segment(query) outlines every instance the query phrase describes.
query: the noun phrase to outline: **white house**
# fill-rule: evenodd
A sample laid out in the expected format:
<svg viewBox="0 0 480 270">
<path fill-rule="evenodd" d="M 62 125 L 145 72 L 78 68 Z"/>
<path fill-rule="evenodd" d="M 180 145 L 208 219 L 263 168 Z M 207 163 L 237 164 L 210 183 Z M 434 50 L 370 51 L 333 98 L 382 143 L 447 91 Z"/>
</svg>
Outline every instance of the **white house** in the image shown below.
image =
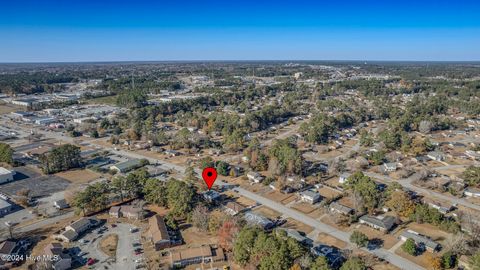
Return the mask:
<svg viewBox="0 0 480 270">
<path fill-rule="evenodd" d="M 340 175 L 339 179 L 339 183 L 342 184 L 346 183 L 346 182 L 348 178 L 348 176 L 349 178 L 351 174 L 349 173 L 344 173 Z"/>
<path fill-rule="evenodd" d="M 299 194 L 302 201 L 307 202 L 311 204 L 314 204 L 320 201 L 321 197 L 319 193 L 315 191 L 309 190 L 305 190 L 307 191 L 300 192 L 300 194 Z"/>
<path fill-rule="evenodd" d="M 257 172 L 252 171 L 247 173 L 247 178 L 251 181 L 257 183 L 258 183 L 262 182 L 264 178 L 261 174 Z"/>
<path fill-rule="evenodd" d="M 480 197 L 480 189 L 473 188 L 469 188 L 464 190 L 464 195 L 470 197 Z"/>
<path fill-rule="evenodd" d="M 386 172 L 393 172 L 397 170 L 397 164 L 392 162 L 393 163 L 384 163 L 383 167 Z"/>
<path fill-rule="evenodd" d="M 433 151 L 428 153 L 427 152 L 427 157 L 433 160 L 438 161 L 443 161 L 445 158 L 443 154 L 444 153 L 442 153 L 438 151 Z"/>
</svg>

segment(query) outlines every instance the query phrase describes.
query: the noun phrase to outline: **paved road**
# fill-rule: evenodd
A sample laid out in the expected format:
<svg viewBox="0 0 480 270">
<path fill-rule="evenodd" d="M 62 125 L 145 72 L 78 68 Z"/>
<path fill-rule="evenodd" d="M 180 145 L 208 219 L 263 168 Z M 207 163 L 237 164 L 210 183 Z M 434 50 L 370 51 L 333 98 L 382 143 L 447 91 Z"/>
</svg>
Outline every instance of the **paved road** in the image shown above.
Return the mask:
<svg viewBox="0 0 480 270">
<path fill-rule="evenodd" d="M 333 236 L 349 244 L 350 233 L 344 232 L 337 229 L 299 212 L 283 205 L 241 188 L 234 188 L 241 195 L 253 200 L 277 211 L 283 214 L 284 216 L 293 218 L 315 228 L 320 231 Z M 364 250 L 373 254 L 380 258 L 384 259 L 401 269 L 410 270 L 421 270 L 423 268 L 410 261 L 399 256 L 385 249 L 380 249 L 370 250 L 364 249 Z"/>
<path fill-rule="evenodd" d="M 416 192 L 420 194 L 427 195 L 430 197 L 436 198 L 461 205 L 466 207 L 480 211 L 480 205 L 474 204 L 464 199 L 451 196 L 447 196 L 445 195 L 429 189 L 416 186 L 411 183 L 416 179 L 416 174 L 404 179 L 400 180 L 396 180 L 388 176 L 383 175 L 369 172 L 365 172 L 365 174 L 373 178 L 379 179 L 383 182 L 387 183 L 391 183 L 396 182 L 408 189 Z M 449 166 L 444 166 L 447 167 Z"/>
<path fill-rule="evenodd" d="M 74 212 L 72 211 L 61 215 L 41 220 L 35 223 L 21 227 L 15 227 L 14 232 L 15 233 L 23 233 L 28 232 L 42 228 L 46 226 L 51 225 L 55 223 L 64 219 L 70 218 L 74 216 Z M 8 231 L 5 232 L 1 233 L 0 234 L 0 239 L 5 238 L 3 237 L 8 237 Z"/>
</svg>

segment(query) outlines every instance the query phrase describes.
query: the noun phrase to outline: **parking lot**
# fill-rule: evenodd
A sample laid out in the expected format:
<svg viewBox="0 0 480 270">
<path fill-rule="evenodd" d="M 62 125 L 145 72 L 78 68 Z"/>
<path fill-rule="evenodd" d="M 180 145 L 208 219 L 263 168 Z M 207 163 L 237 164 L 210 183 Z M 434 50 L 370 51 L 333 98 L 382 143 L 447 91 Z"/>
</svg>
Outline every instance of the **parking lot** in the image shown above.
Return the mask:
<svg viewBox="0 0 480 270">
<path fill-rule="evenodd" d="M 96 229 L 74 242 L 74 246 L 71 250 L 73 251 L 75 257 L 85 265 L 89 258 L 95 259 L 95 263 L 91 265 L 91 269 L 140 269 L 144 263 L 143 248 L 140 239 L 140 231 L 135 229 L 134 225 L 123 223 L 115 223 L 113 224 L 106 224 L 106 225 Z M 117 247 L 116 258 L 111 258 L 102 252 L 99 245 L 101 239 L 111 234 L 118 234 L 118 243 Z"/>
<path fill-rule="evenodd" d="M 19 167 L 15 169 L 16 173 L 14 181 L 7 183 L 1 185 L 1 191 L 6 194 L 12 197 L 16 195 L 19 190 L 25 189 L 29 189 L 31 192 L 31 197 L 42 197 L 49 196 L 54 193 L 65 190 L 70 184 L 67 180 L 53 175 L 42 175 L 35 171 L 27 167 Z"/>
</svg>

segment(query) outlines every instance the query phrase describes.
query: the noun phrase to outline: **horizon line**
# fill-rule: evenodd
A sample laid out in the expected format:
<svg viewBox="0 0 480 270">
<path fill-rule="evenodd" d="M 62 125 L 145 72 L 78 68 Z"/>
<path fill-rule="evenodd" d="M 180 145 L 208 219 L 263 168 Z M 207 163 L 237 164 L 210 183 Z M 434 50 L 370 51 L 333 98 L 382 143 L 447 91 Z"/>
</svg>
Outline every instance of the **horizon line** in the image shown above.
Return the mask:
<svg viewBox="0 0 480 270">
<path fill-rule="evenodd" d="M 210 62 L 214 63 L 227 62 L 233 63 L 238 62 L 242 62 L 246 63 L 251 62 L 364 62 L 368 64 L 368 62 L 379 63 L 383 62 L 410 63 L 480 63 L 480 60 L 389 60 L 347 59 L 348 60 L 340 59 L 313 59 L 309 60 L 303 59 L 254 59 L 245 60 L 225 59 L 221 60 L 205 59 L 200 60 L 196 59 L 192 59 L 190 60 L 97 60 L 75 61 L 37 61 L 1 62 L 0 60 L 0 65 L 21 64 L 100 64 L 129 63 L 191 63 Z"/>
</svg>

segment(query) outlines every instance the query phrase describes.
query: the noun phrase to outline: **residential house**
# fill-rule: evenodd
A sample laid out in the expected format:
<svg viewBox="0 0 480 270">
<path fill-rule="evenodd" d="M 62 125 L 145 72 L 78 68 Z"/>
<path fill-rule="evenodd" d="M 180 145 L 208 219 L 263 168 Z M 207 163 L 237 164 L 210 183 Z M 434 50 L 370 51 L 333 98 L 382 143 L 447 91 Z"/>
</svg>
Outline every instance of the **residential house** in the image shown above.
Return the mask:
<svg viewBox="0 0 480 270">
<path fill-rule="evenodd" d="M 445 158 L 444 154 L 442 152 L 436 151 L 432 151 L 428 153 L 427 152 L 427 157 L 428 157 L 433 160 L 438 161 L 443 161 Z"/>
<path fill-rule="evenodd" d="M 267 230 L 273 227 L 274 225 L 274 223 L 269 219 L 258 213 L 251 212 L 247 212 L 244 217 L 244 218 L 247 222 L 249 225 L 258 226 L 259 226 L 265 230 Z"/>
<path fill-rule="evenodd" d="M 311 190 L 306 190 L 299 193 L 300 197 L 303 202 L 308 202 L 306 203 L 314 204 L 320 201 L 321 197 L 319 193 L 315 191 Z"/>
<path fill-rule="evenodd" d="M 181 152 L 174 150 L 165 150 L 164 153 L 165 155 L 173 157 L 181 155 Z"/>
<path fill-rule="evenodd" d="M 307 237 L 303 235 L 298 231 L 293 229 L 285 228 L 281 228 L 281 227 L 275 230 L 278 231 L 276 232 L 282 231 L 286 232 L 287 236 L 294 239 L 300 243 L 304 245 L 311 245 L 313 241 Z"/>
<path fill-rule="evenodd" d="M 109 215 L 112 217 L 119 218 L 121 217 L 120 210 L 120 206 L 112 206 L 109 211 Z"/>
<path fill-rule="evenodd" d="M 397 169 L 397 164 L 393 162 L 389 163 L 385 163 L 383 164 L 383 168 L 385 172 L 395 172 Z"/>
<path fill-rule="evenodd" d="M 44 254 L 50 256 L 53 258 L 55 258 L 48 262 L 51 263 L 51 268 L 52 268 L 56 270 L 64 270 L 71 269 L 72 265 L 72 259 L 70 255 L 64 251 L 63 245 L 60 243 L 49 243 L 44 249 Z"/>
<path fill-rule="evenodd" d="M 310 249 L 310 251 L 315 257 L 324 256 L 327 260 L 329 264 L 332 268 L 336 269 L 340 267 L 344 260 L 342 253 L 339 249 L 335 247 L 322 244 L 317 244 Z"/>
<path fill-rule="evenodd" d="M 242 167 L 236 166 L 231 166 L 230 171 L 230 175 L 234 177 L 238 177 L 242 175 L 243 175 L 244 169 Z"/>
<path fill-rule="evenodd" d="M 127 218 L 127 219 L 131 219 L 138 220 L 143 219 L 143 210 L 139 207 L 131 205 L 122 205 L 120 209 L 121 216 Z"/>
<path fill-rule="evenodd" d="M 68 203 L 67 203 L 65 199 L 60 199 L 62 200 L 57 200 L 53 202 L 54 207 L 60 210 L 65 209 L 70 207 Z"/>
<path fill-rule="evenodd" d="M 230 215 L 234 216 L 244 211 L 245 211 L 246 207 L 236 202 L 228 202 L 225 206 L 225 212 L 229 214 Z"/>
<path fill-rule="evenodd" d="M 387 232 L 391 230 L 395 225 L 397 220 L 395 217 L 389 216 L 375 216 L 365 215 L 359 218 L 359 220 L 360 224 L 364 224 L 381 231 L 386 233 Z"/>
<path fill-rule="evenodd" d="M 427 198 L 424 198 L 423 200 L 425 204 L 426 204 L 433 208 L 438 210 L 440 213 L 445 214 L 446 214 L 454 210 L 455 206 L 451 204 L 447 203 L 444 203 Z"/>
<path fill-rule="evenodd" d="M 225 255 L 222 248 L 210 245 L 205 245 L 186 249 L 170 251 L 170 263 L 171 267 L 176 268 L 183 268 L 189 265 L 198 264 L 206 264 L 210 265 L 211 263 L 220 262 L 225 260 Z"/>
<path fill-rule="evenodd" d="M 465 189 L 464 191 L 464 195 L 468 197 L 480 197 L 480 189 L 474 188 L 468 187 L 470 188 Z"/>
<path fill-rule="evenodd" d="M 330 210 L 331 212 L 340 214 L 345 215 L 350 215 L 354 213 L 354 209 L 351 208 L 341 204 L 337 202 L 332 202 L 330 205 Z"/>
<path fill-rule="evenodd" d="M 339 178 L 339 183 L 342 184 L 346 183 L 346 182 L 348 178 L 348 176 L 349 178 L 351 174 L 349 173 L 342 173 Z"/>
<path fill-rule="evenodd" d="M 247 173 L 247 178 L 251 181 L 255 183 L 259 183 L 263 181 L 264 178 L 260 173 L 252 171 Z"/>
<path fill-rule="evenodd" d="M 474 160 L 480 160 L 480 151 L 467 150 L 466 152 L 465 150 L 465 154 L 469 157 Z"/>
<path fill-rule="evenodd" d="M 93 217 L 84 217 L 76 221 L 65 227 L 64 231 L 60 234 L 56 236 L 56 238 L 66 242 L 70 242 L 75 240 L 79 237 L 78 236 L 90 229 L 100 224 L 100 222 L 97 218 Z"/>
<path fill-rule="evenodd" d="M 221 194 L 218 192 L 214 190 L 209 190 L 203 193 L 203 195 L 204 199 L 209 202 L 212 203 L 219 201 L 221 198 Z"/>
<path fill-rule="evenodd" d="M 438 251 L 441 247 L 440 244 L 432 240 L 428 237 L 420 234 L 412 230 L 406 230 L 402 232 L 402 233 L 399 237 L 402 241 L 406 241 L 408 239 L 413 239 L 417 245 L 419 245 L 424 246 L 427 251 L 434 252 Z"/>
</svg>

